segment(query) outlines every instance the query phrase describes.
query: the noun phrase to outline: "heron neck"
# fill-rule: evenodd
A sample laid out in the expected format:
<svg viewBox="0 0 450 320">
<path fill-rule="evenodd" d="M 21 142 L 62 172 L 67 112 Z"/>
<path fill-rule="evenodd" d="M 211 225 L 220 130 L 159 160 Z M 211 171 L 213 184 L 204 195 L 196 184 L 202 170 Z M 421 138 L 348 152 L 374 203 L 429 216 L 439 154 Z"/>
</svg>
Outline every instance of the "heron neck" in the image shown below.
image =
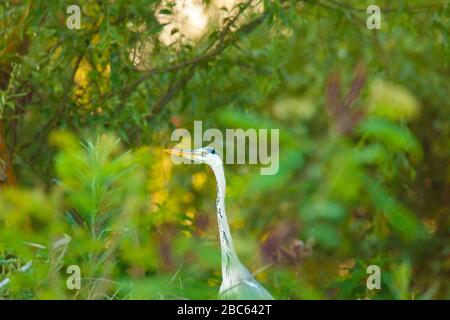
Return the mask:
<svg viewBox="0 0 450 320">
<path fill-rule="evenodd" d="M 226 183 L 224 172 L 222 164 L 219 164 L 211 166 L 215 175 L 217 183 L 217 195 L 216 204 L 218 224 L 220 244 L 221 244 L 222 264 L 222 274 L 224 278 L 231 272 L 231 266 L 236 265 L 236 263 L 240 263 L 235 251 L 233 244 L 229 226 L 227 219 L 225 207 Z"/>
</svg>

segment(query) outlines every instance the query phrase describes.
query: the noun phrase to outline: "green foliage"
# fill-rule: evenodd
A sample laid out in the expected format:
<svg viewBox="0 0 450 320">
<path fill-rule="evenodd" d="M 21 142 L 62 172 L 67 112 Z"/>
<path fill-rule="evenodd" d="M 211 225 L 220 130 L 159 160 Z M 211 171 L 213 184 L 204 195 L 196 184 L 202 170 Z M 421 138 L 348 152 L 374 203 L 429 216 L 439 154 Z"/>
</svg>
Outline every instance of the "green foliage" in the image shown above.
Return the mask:
<svg viewBox="0 0 450 320">
<path fill-rule="evenodd" d="M 58 179 L 48 192 L 9 189 L 2 193 L 0 213 L 2 254 L 5 263 L 10 263 L 2 275 L 11 277 L 13 285 L 4 289 L 4 293 L 7 297 L 22 298 L 22 290 L 30 290 L 32 298 L 55 298 L 67 293 L 65 289 L 65 272 L 68 265 L 75 264 L 80 266 L 85 273 L 84 290 L 78 293 L 82 297 L 95 298 L 97 286 L 113 272 L 118 248 L 123 238 L 130 236 L 140 212 L 144 212 L 146 200 L 145 187 L 146 177 L 138 152 L 121 153 L 117 139 L 106 134 L 95 140 L 87 140 L 83 146 L 72 136 L 66 133 L 53 134 L 52 139 L 61 149 L 55 160 Z M 18 272 L 18 267 L 27 261 L 33 261 L 32 267 L 27 272 Z M 61 253 L 59 244 L 62 239 L 69 239 Z"/>
</svg>

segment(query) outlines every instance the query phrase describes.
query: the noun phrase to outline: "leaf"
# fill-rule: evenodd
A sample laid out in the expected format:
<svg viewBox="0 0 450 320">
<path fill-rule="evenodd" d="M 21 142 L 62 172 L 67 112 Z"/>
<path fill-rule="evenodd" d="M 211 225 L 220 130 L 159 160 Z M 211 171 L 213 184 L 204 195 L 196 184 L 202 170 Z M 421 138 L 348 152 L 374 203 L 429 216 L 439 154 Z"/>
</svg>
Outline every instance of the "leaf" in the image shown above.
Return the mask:
<svg viewBox="0 0 450 320">
<path fill-rule="evenodd" d="M 372 83 L 370 90 L 369 105 L 369 109 L 372 114 L 394 120 L 411 120 L 417 117 L 419 112 L 419 104 L 415 97 L 410 92 L 404 88 L 395 84 L 385 82 L 381 80 L 377 80 Z"/>
<path fill-rule="evenodd" d="M 306 205 L 301 208 L 300 212 L 303 219 L 307 222 L 315 220 L 323 219 L 328 220 L 338 220 L 345 216 L 345 211 L 343 207 L 339 204 L 335 202 L 329 201 L 318 201 Z"/>
<path fill-rule="evenodd" d="M 425 230 L 423 226 L 419 221 L 416 216 L 391 196 L 379 182 L 367 176 L 365 178 L 365 186 L 375 206 L 381 215 L 385 216 L 389 223 L 396 233 L 400 235 L 400 237 L 409 242 L 425 237 Z"/>
<path fill-rule="evenodd" d="M 328 224 L 324 223 L 315 223 L 306 230 L 306 236 L 312 238 L 318 244 L 324 247 L 329 249 L 338 247 L 340 244 L 340 238 L 335 228 Z"/>
<path fill-rule="evenodd" d="M 172 11 L 169 9 L 161 9 L 159 12 L 159 14 L 168 15 L 172 15 Z"/>
<path fill-rule="evenodd" d="M 417 158 L 421 158 L 422 152 L 419 141 L 414 136 L 406 127 L 402 127 L 388 120 L 380 118 L 369 118 L 362 122 L 358 129 L 360 133 L 365 137 L 371 138 L 375 141 L 383 143 L 391 149 L 403 151 L 409 153 Z"/>
<path fill-rule="evenodd" d="M 393 269 L 392 276 L 391 288 L 394 294 L 397 299 L 405 300 L 411 298 L 410 288 L 411 274 L 411 265 L 407 262 L 402 262 Z"/>
</svg>

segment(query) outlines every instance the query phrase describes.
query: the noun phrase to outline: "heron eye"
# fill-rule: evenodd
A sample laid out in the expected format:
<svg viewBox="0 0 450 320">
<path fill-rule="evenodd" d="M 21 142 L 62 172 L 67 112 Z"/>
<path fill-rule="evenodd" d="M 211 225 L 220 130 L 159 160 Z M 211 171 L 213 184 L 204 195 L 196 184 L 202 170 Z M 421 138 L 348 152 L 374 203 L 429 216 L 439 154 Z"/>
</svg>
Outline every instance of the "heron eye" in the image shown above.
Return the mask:
<svg viewBox="0 0 450 320">
<path fill-rule="evenodd" d="M 211 154 L 216 154 L 216 153 L 215 149 L 212 149 L 211 152 Z"/>
</svg>

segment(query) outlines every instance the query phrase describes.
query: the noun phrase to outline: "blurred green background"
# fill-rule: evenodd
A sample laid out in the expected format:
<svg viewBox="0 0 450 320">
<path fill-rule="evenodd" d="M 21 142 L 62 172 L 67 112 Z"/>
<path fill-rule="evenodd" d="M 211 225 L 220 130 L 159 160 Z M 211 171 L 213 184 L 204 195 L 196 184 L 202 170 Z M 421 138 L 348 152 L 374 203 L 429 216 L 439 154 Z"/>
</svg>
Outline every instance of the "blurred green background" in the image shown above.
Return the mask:
<svg viewBox="0 0 450 320">
<path fill-rule="evenodd" d="M 169 140 L 174 128 L 193 129 L 193 120 L 202 120 L 205 128 L 280 128 L 280 171 L 274 176 L 260 176 L 258 165 L 226 165 L 228 217 L 239 257 L 276 299 L 450 299 L 449 166 L 450 135 L 449 74 L 449 1 L 345 1 L 233 0 L 187 1 L 53 1 L 11 0 L 0 3 L 0 281 L 11 280 L 0 288 L 1 299 L 216 299 L 221 281 L 219 244 L 217 234 L 214 178 L 207 166 L 176 166 L 159 151 L 174 144 Z M 381 8 L 381 30 L 368 30 L 366 8 L 373 3 Z M 81 9 L 81 29 L 68 29 L 66 8 L 76 3 Z M 367 290 L 368 265 L 381 267 L 381 290 Z M 69 290 L 66 285 L 69 265 L 81 267 L 81 289 Z M 25 272 L 23 268 L 31 260 L 33 265 Z"/>
</svg>

